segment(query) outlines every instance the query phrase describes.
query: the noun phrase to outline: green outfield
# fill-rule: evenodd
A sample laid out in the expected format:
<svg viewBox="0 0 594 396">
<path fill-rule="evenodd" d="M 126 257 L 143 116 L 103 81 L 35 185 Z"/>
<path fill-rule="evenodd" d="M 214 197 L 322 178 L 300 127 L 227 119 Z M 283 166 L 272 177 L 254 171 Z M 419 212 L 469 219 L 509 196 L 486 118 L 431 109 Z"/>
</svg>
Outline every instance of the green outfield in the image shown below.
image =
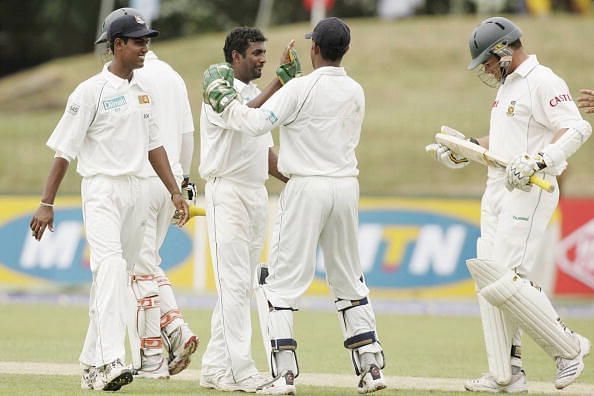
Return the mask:
<svg viewBox="0 0 594 396">
<path fill-rule="evenodd" d="M 361 171 L 361 190 L 363 195 L 389 195 L 476 196 L 483 190 L 485 171 L 476 165 L 457 172 L 445 169 L 428 159 L 423 149 L 443 123 L 473 135 L 481 135 L 487 132 L 490 107 L 496 91 L 485 86 L 466 68 L 469 58 L 467 51 L 467 37 L 481 17 L 419 17 L 390 23 L 372 19 L 349 20 L 353 33 L 351 49 L 344 62 L 348 72 L 364 86 L 367 101 L 364 131 L 358 152 Z M 92 54 L 64 59 L 58 59 L 26 72 L 0 80 L 0 133 L 4 142 L 0 151 L 0 193 L 37 193 L 41 190 L 52 155 L 43 145 L 61 115 L 67 97 L 77 84 L 100 70 L 101 60 Z M 577 97 L 579 88 L 593 86 L 594 52 L 588 50 L 589 38 L 594 37 L 594 24 L 590 17 L 554 16 L 544 19 L 521 17 L 513 17 L 524 31 L 523 43 L 530 53 L 537 53 L 541 62 L 551 67 L 568 82 L 572 95 Z M 209 63 L 222 61 L 223 32 L 164 42 L 154 41 L 154 47 L 159 56 L 173 65 L 185 79 L 188 85 L 196 122 L 199 116 L 201 73 Z M 260 81 L 263 86 L 270 79 L 282 47 L 291 38 L 296 38 L 305 71 L 311 70 L 309 59 L 309 42 L 301 37 L 311 28 L 306 24 L 272 28 L 267 31 L 269 55 L 264 77 Z M 570 195 L 594 196 L 594 179 L 590 159 L 594 154 L 594 143 L 590 142 L 570 161 L 570 167 L 564 180 L 564 192 Z M 79 192 L 79 177 L 70 171 L 61 192 Z M 271 191 L 278 192 L 281 184 L 271 182 Z"/>
<path fill-rule="evenodd" d="M 439 378 L 448 379 L 474 377 L 486 370 L 486 362 L 482 344 L 482 334 L 478 317 L 454 317 L 386 315 L 377 316 L 378 329 L 387 359 L 386 376 Z M 3 319 L 0 329 L 0 367 L 7 362 L 35 362 L 76 364 L 88 322 L 87 309 L 79 306 L 54 306 L 47 304 L 0 304 L 0 315 Z M 328 387 L 305 385 L 298 387 L 301 395 L 355 394 L 356 378 L 353 373 L 349 355 L 342 346 L 342 337 L 335 313 L 300 311 L 295 316 L 300 368 L 305 373 L 325 374 L 329 376 Z M 74 375 L 30 375 L 6 374 L 0 371 L 0 394 L 74 394 L 79 391 L 79 377 Z M 141 394 L 215 394 L 215 392 L 199 389 L 197 377 L 180 381 L 174 380 L 164 383 L 136 381 L 121 393 Z M 524 364 L 529 380 L 551 383 L 555 373 L 554 363 L 525 336 Z M 185 318 L 201 337 L 202 343 L 194 357 L 190 370 L 199 369 L 201 356 L 209 335 L 210 312 L 201 310 L 184 310 Z M 569 319 L 566 324 L 590 338 L 594 339 L 594 319 Z M 253 352 L 259 368 L 266 371 L 266 365 L 255 316 Z M 594 385 L 594 370 L 587 368 L 577 385 L 584 384 Z M 449 393 L 445 392 L 407 389 L 405 393 L 415 395 Z M 346 383 L 333 384 L 336 373 L 345 375 Z M 397 394 L 394 389 L 380 394 Z M 586 363 L 594 364 L 591 357 Z"/>
</svg>

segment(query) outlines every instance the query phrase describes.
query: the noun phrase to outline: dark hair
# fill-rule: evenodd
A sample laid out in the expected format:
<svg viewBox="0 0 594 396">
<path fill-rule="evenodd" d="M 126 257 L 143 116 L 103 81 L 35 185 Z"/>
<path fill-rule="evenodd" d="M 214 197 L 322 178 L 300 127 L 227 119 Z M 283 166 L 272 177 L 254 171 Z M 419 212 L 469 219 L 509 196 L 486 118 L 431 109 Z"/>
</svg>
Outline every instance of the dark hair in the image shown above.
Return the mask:
<svg viewBox="0 0 594 396">
<path fill-rule="evenodd" d="M 513 49 L 518 49 L 522 47 L 522 43 L 520 39 L 518 39 L 508 45 Z"/>
<path fill-rule="evenodd" d="M 246 56 L 246 51 L 251 43 L 262 42 L 267 40 L 259 29 L 246 27 L 236 27 L 226 36 L 225 44 L 223 49 L 226 63 L 232 63 L 232 52 L 235 51 L 239 52 L 242 56 Z"/>
<path fill-rule="evenodd" d="M 322 46 L 317 43 L 316 44 L 320 48 L 320 52 L 323 59 L 330 61 L 334 61 L 341 60 L 348 49 L 348 47 L 341 47 L 329 46 L 331 47 Z"/>
<path fill-rule="evenodd" d="M 116 36 L 110 41 L 108 46 L 111 51 L 111 53 L 115 55 L 114 47 L 115 39 L 119 38 L 123 40 L 126 45 L 128 41 L 128 37 Z"/>
</svg>

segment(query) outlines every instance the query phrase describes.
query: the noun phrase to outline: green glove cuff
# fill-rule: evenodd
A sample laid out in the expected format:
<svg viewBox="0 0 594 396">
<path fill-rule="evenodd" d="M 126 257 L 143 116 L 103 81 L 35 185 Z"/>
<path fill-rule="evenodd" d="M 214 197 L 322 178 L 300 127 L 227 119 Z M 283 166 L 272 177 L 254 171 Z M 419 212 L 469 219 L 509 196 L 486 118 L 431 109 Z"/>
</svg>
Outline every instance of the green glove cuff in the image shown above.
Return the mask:
<svg viewBox="0 0 594 396">
<path fill-rule="evenodd" d="M 301 67 L 297 51 L 292 47 L 289 51 L 289 62 L 279 66 L 276 71 L 277 76 L 283 86 L 285 84 L 293 78 L 298 77 L 301 73 Z"/>
</svg>

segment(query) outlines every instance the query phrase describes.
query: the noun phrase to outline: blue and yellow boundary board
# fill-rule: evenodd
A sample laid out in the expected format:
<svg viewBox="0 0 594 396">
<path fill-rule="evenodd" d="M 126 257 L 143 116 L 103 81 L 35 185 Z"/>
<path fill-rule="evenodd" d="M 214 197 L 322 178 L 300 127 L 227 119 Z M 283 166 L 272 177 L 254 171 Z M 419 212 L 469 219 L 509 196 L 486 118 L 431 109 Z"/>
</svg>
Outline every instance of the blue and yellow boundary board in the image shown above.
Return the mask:
<svg viewBox="0 0 594 396">
<path fill-rule="evenodd" d="M 360 204 L 359 243 L 361 264 L 368 284 L 376 296 L 429 297 L 463 297 L 474 295 L 474 287 L 465 265 L 465 260 L 475 256 L 476 239 L 479 235 L 480 202 L 476 200 L 414 199 L 384 199 L 362 198 Z M 41 242 L 32 239 L 28 224 L 39 200 L 33 197 L 6 196 L 0 198 L 0 287 L 24 290 L 37 288 L 82 286 L 90 284 L 89 250 L 85 240 L 79 197 L 59 197 L 56 202 L 55 217 L 55 233 L 46 232 Z M 205 218 L 194 218 L 182 229 L 172 226 L 161 250 L 163 268 L 175 286 L 204 292 L 215 292 Z M 313 294 L 328 294 L 328 289 L 324 278 L 323 261 L 320 253 L 317 264 L 316 277 L 308 293 Z M 276 211 L 277 199 L 270 199 L 268 236 L 262 254 L 262 262 L 266 260 L 270 235 Z"/>
</svg>

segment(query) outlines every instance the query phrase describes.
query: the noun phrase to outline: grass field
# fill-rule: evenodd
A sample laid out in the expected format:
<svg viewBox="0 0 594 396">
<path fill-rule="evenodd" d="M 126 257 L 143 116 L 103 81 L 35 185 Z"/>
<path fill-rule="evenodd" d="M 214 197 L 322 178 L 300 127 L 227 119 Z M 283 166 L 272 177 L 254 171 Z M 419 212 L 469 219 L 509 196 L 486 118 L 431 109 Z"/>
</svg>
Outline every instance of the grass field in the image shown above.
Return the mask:
<svg viewBox="0 0 594 396">
<path fill-rule="evenodd" d="M 442 124 L 449 124 L 473 136 L 487 133 L 489 112 L 495 91 L 481 84 L 474 74 L 465 70 L 468 60 L 467 39 L 470 32 L 482 17 L 471 17 L 422 17 L 389 23 L 373 19 L 350 20 L 353 34 L 351 49 L 344 62 L 348 72 L 364 86 L 367 102 L 364 130 L 358 153 L 361 171 L 361 191 L 363 195 L 389 195 L 476 196 L 483 190 L 485 171 L 476 165 L 457 172 L 445 169 L 428 159 L 423 149 Z M 53 61 L 32 70 L 0 80 L 0 135 L 5 143 L 0 149 L 0 193 L 37 193 L 41 190 L 52 155 L 43 145 L 61 115 L 68 95 L 78 83 L 98 72 L 101 66 L 100 59 L 91 54 Z M 588 50 L 589 38 L 594 36 L 594 25 L 591 18 L 564 16 L 553 16 L 547 19 L 513 17 L 524 31 L 523 42 L 529 52 L 538 54 L 541 62 L 550 67 L 567 80 L 574 98 L 581 87 L 594 87 L 592 75 L 594 52 Z M 165 42 L 154 41 L 154 47 L 159 56 L 173 65 L 185 79 L 188 85 L 196 122 L 199 116 L 201 73 L 208 64 L 221 61 L 224 33 L 189 37 Z M 300 38 L 311 28 L 306 23 L 268 29 L 269 64 L 261 81 L 262 86 L 270 79 L 282 47 L 291 38 L 296 38 L 305 71 L 311 70 L 309 59 L 309 41 Z M 594 177 L 589 159 L 594 155 L 594 144 L 590 141 L 570 162 L 570 168 L 564 180 L 564 192 L 570 195 L 594 196 Z M 80 181 L 72 168 L 63 185 L 62 192 L 78 193 Z M 271 182 L 270 190 L 277 193 L 281 187 L 280 183 Z M 194 177 L 198 159 L 196 154 L 194 161 Z"/>
<path fill-rule="evenodd" d="M 388 377 L 469 378 L 481 374 L 486 368 L 479 318 L 475 317 L 409 316 L 393 315 L 378 315 L 378 329 L 388 364 L 384 372 Z M 42 304 L 0 304 L 0 317 L 4 318 L 0 331 L 0 362 L 17 362 L 76 363 L 88 322 L 86 307 Z M 303 373 L 327 374 L 331 378 L 336 374 L 346 375 L 347 382 L 332 387 L 299 385 L 300 394 L 312 395 L 355 394 L 356 379 L 353 373 L 349 355 L 342 346 L 342 339 L 335 312 L 301 312 L 296 313 L 295 321 L 300 367 Z M 62 376 L 5 374 L 0 372 L 0 394 L 76 394 L 79 390 L 79 377 L 74 375 Z M 127 394 L 217 394 L 198 388 L 197 377 L 192 380 L 158 383 L 137 381 L 124 389 Z M 525 337 L 524 365 L 530 380 L 551 383 L 555 373 L 554 363 L 529 339 Z M 202 342 L 190 366 L 191 370 L 199 369 L 201 356 L 208 340 L 210 312 L 202 310 L 185 310 L 184 315 L 191 326 L 201 337 Z M 566 321 L 570 327 L 590 338 L 594 338 L 594 319 L 572 319 Z M 254 333 L 253 354 L 259 368 L 264 371 L 266 366 L 256 323 Z M 594 384 L 594 370 L 587 368 L 579 382 L 583 384 Z M 448 393 L 444 391 L 416 391 L 408 389 L 405 394 L 418 395 Z M 395 389 L 381 394 L 396 394 Z"/>
</svg>

